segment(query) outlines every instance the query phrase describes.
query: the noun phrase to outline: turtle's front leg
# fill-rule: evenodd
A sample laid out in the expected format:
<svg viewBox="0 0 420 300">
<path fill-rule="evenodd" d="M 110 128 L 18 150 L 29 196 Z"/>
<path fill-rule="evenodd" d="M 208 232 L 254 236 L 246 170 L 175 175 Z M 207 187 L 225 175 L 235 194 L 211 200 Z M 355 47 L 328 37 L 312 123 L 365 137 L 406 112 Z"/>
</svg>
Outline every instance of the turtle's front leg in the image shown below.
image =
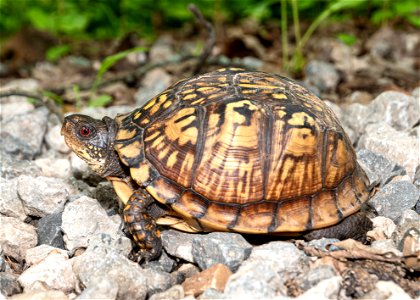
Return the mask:
<svg viewBox="0 0 420 300">
<path fill-rule="evenodd" d="M 153 259 L 160 255 L 162 247 L 160 232 L 157 228 L 155 220 L 149 213 L 150 206 L 155 202 L 144 190 L 140 189 L 134 192 L 130 197 L 124 210 L 124 219 L 135 242 L 140 248 L 138 260 L 144 259 L 148 261 Z"/>
</svg>

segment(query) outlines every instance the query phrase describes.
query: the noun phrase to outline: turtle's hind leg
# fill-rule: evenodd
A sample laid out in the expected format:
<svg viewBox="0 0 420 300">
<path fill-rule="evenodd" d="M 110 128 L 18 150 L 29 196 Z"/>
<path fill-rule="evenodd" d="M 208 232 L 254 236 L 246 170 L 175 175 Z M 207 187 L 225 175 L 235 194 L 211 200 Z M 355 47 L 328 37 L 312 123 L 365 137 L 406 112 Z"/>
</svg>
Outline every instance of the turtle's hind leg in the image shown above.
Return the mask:
<svg viewBox="0 0 420 300">
<path fill-rule="evenodd" d="M 345 218 L 339 223 L 333 226 L 325 228 L 314 230 L 302 236 L 307 240 L 311 240 L 323 238 L 336 238 L 342 240 L 350 238 L 366 243 L 366 232 L 372 229 L 372 223 L 370 219 L 365 215 L 367 214 L 363 212 L 359 212 Z"/>
<path fill-rule="evenodd" d="M 158 230 L 155 219 L 150 213 L 150 209 L 154 203 L 154 200 L 144 190 L 138 189 L 130 197 L 124 210 L 124 218 L 129 230 L 133 237 L 135 242 L 140 248 L 138 260 L 144 259 L 147 261 L 154 259 L 160 255 L 162 248 L 162 244 L 159 230 Z"/>
</svg>

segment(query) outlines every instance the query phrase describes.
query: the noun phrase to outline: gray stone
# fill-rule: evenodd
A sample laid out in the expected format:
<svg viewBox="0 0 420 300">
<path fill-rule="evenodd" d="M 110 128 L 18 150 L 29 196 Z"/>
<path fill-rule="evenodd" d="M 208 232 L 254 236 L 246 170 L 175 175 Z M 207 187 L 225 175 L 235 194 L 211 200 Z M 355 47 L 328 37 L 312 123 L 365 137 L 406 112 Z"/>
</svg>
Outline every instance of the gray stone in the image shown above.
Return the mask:
<svg viewBox="0 0 420 300">
<path fill-rule="evenodd" d="M 0 246 L 1 244 L 5 255 L 12 257 L 18 261 L 22 261 L 26 254 L 27 249 L 35 247 L 37 243 L 37 236 L 35 228 L 31 225 L 22 222 L 17 219 L 10 217 L 4 217 L 0 216 Z"/>
<path fill-rule="evenodd" d="M 338 275 L 334 268 L 332 266 L 326 265 L 321 265 L 316 267 L 315 267 L 308 270 L 308 272 L 303 273 L 303 282 L 302 280 L 301 288 L 305 291 L 313 287 L 323 280 L 328 279 L 334 277 Z"/>
<path fill-rule="evenodd" d="M 407 226 L 407 225 L 410 226 L 414 224 L 417 224 L 419 228 L 418 228 L 420 231 L 420 215 L 413 210 L 412 209 L 408 209 L 408 210 L 403 211 L 399 220 L 398 225 L 402 227 Z"/>
<path fill-rule="evenodd" d="M 23 292 L 22 291 L 22 289 L 17 281 L 17 277 L 13 275 L 8 273 L 2 272 L 0 272 L 0 295 L 2 294 L 5 296 L 9 296 Z"/>
<path fill-rule="evenodd" d="M 74 290 L 76 285 L 76 277 L 73 271 L 72 266 L 67 254 L 59 251 L 51 251 L 47 257 L 37 264 L 32 266 L 21 274 L 18 279 L 19 282 L 25 290 L 47 290 L 51 289 L 58 290 L 68 293 Z"/>
<path fill-rule="evenodd" d="M 34 149 L 29 146 L 29 145 L 18 138 L 17 137 L 13 137 L 10 133 L 1 131 L 0 134 L 0 152 L 1 156 L 12 156 L 16 159 L 21 160 L 28 160 L 33 158 L 35 154 Z"/>
<path fill-rule="evenodd" d="M 105 299 L 109 300 L 113 299 L 117 299 L 118 289 L 118 284 L 114 281 L 108 277 L 101 277 L 96 279 L 92 279 L 91 285 L 85 289 L 83 291 L 76 299 L 79 300 L 84 299 L 88 300 L 93 299 Z"/>
<path fill-rule="evenodd" d="M 41 245 L 36 247 L 28 249 L 26 252 L 25 261 L 29 267 L 30 266 L 35 265 L 39 263 L 43 260 L 51 253 L 60 253 L 64 256 L 68 258 L 68 256 L 67 251 L 47 245 Z"/>
<path fill-rule="evenodd" d="M 368 107 L 370 111 L 369 122 L 374 123 L 384 122 L 399 131 L 406 131 L 410 129 L 419 121 L 420 117 L 419 103 L 415 98 L 399 92 L 393 91 L 386 91 L 377 96 L 369 105 Z"/>
<path fill-rule="evenodd" d="M 70 151 L 69 147 L 65 144 L 64 138 L 61 134 L 61 124 L 59 124 L 52 126 L 48 126 L 48 129 L 45 136 L 45 140 L 48 146 L 52 149 L 58 152 L 63 153 L 69 153 Z"/>
<path fill-rule="evenodd" d="M 376 153 L 384 155 L 388 159 L 396 162 L 404 167 L 411 179 L 414 178 L 415 170 L 419 162 L 418 150 L 420 146 L 417 138 L 408 134 L 408 133 L 397 131 L 385 123 L 375 123 L 367 126 L 365 134 L 359 139 L 359 148 L 364 148 Z"/>
<path fill-rule="evenodd" d="M 152 295 L 149 299 L 150 300 L 174 300 L 183 299 L 184 297 L 184 291 L 182 286 L 180 285 L 175 285 L 163 292 L 157 293 Z"/>
<path fill-rule="evenodd" d="M 43 176 L 48 177 L 52 177 L 65 179 L 70 178 L 71 174 L 71 168 L 69 159 L 65 158 L 56 158 L 50 157 L 52 158 L 42 157 L 44 158 L 39 158 L 34 161 L 37 166 L 40 167 Z"/>
<path fill-rule="evenodd" d="M 161 232 L 162 244 L 167 253 L 173 256 L 180 258 L 189 262 L 195 262 L 192 252 L 192 247 L 193 239 L 198 236 L 195 234 L 186 233 L 176 230 L 170 229 Z"/>
<path fill-rule="evenodd" d="M 309 259 L 302 250 L 300 250 L 294 245 L 292 243 L 280 241 L 274 241 L 269 243 L 254 247 L 248 259 L 243 263 L 246 264 L 252 261 L 268 262 L 273 270 L 279 273 L 284 272 L 294 272 L 298 270 L 301 271 L 305 269 Z"/>
<path fill-rule="evenodd" d="M 175 284 L 175 281 L 173 277 L 168 273 L 161 271 L 148 268 L 149 269 L 145 269 L 143 273 L 146 278 L 146 284 L 148 292 L 148 296 L 150 296 L 157 293 L 165 291 Z"/>
<path fill-rule="evenodd" d="M 375 153 L 366 149 L 362 149 L 357 152 L 358 161 L 361 166 L 366 173 L 372 186 L 377 184 L 376 183 L 380 184 L 382 186 L 390 182 L 392 178 L 399 175 L 403 175 L 406 173 L 403 167 L 393 161 L 388 160 L 387 158 L 380 154 Z"/>
<path fill-rule="evenodd" d="M 224 296 L 229 299 L 263 299 L 272 298 L 281 294 L 284 294 L 288 291 L 284 285 L 284 279 L 268 262 L 255 260 L 241 266 L 236 273 L 230 276 L 224 290 Z"/>
<path fill-rule="evenodd" d="M 176 263 L 173 259 L 169 257 L 164 249 L 163 249 L 161 254 L 157 260 L 147 262 L 142 266 L 145 268 L 150 268 L 159 271 L 170 273 L 176 265 Z"/>
<path fill-rule="evenodd" d="M 144 105 L 147 101 L 151 99 L 163 91 L 171 84 L 172 78 L 164 69 L 156 68 L 147 73 L 142 81 L 142 86 L 137 92 L 135 96 L 136 103 L 139 107 Z"/>
<path fill-rule="evenodd" d="M 87 246 L 91 237 L 99 233 L 106 233 L 112 236 L 117 235 L 120 231 L 121 223 L 121 219 L 119 216 L 109 217 L 97 200 L 86 196 L 83 196 L 66 205 L 62 217 L 62 229 L 64 233 L 64 239 L 67 250 L 73 251 L 77 248 Z"/>
<path fill-rule="evenodd" d="M 137 299 L 141 300 L 146 298 L 147 291 L 146 278 L 145 272 L 141 269 L 139 265 L 129 260 L 128 258 L 111 247 L 106 247 L 91 244 L 83 254 L 72 259 L 73 263 L 73 269 L 80 281 L 87 289 L 94 288 L 99 280 L 108 280 L 117 284 L 118 288 L 117 299 Z M 115 244 L 113 241 L 111 244 Z"/>
<path fill-rule="evenodd" d="M 306 74 L 305 82 L 309 85 L 315 86 L 322 92 L 331 91 L 335 90 L 340 79 L 339 74 L 335 68 L 335 66 L 329 63 L 322 61 L 314 60 L 309 62 L 305 68 L 305 76 Z"/>
<path fill-rule="evenodd" d="M 360 137 L 365 131 L 365 128 L 368 121 L 368 117 L 370 113 L 370 111 L 367 106 L 363 105 L 359 103 L 355 103 L 343 108 L 342 119 L 340 119 L 343 123 L 343 125 L 351 129 L 354 133 L 356 142 Z"/>
<path fill-rule="evenodd" d="M 15 178 L 8 180 L 0 177 L 0 214 L 7 216 L 16 218 L 22 221 L 26 219 L 26 216 L 23 205 L 17 193 L 17 179 Z"/>
<path fill-rule="evenodd" d="M 63 179 L 40 176 L 35 178 L 30 176 L 22 175 L 18 179 L 18 193 L 23 203 L 26 214 L 33 216 L 41 217 L 54 212 L 59 212 L 63 210 L 64 205 L 72 191 L 72 187 L 63 180 Z"/>
<path fill-rule="evenodd" d="M 100 233 L 91 237 L 89 244 L 89 247 L 92 249 L 101 248 L 110 251 L 115 252 L 124 256 L 124 257 L 128 257 L 128 256 L 132 250 L 132 244 L 130 239 L 124 236 L 119 236 L 115 237 L 105 233 Z"/>
<path fill-rule="evenodd" d="M 15 157 L 8 155 L 3 155 L 0 149 L 1 160 L 0 158 L 1 173 L 1 177 L 6 179 L 10 179 L 18 177 L 21 175 L 30 175 L 34 177 L 41 175 L 41 169 L 37 166 L 31 161 L 25 160 L 20 160 Z"/>
<path fill-rule="evenodd" d="M 413 208 L 418 200 L 420 193 L 418 189 L 411 183 L 407 181 L 398 181 L 396 182 L 392 182 L 386 185 L 374 196 L 370 199 L 369 204 L 374 207 L 380 216 L 384 216 L 393 220 L 396 221 L 400 218 L 404 211 Z"/>
<path fill-rule="evenodd" d="M 16 96 L 11 96 L 5 101 L 1 103 L 1 110 L 0 115 L 2 122 L 6 122 L 14 117 L 14 116 L 27 114 L 35 109 L 34 105 L 30 103 L 26 97 Z M 4 99 L 3 97 L 2 100 Z"/>
<path fill-rule="evenodd" d="M 62 212 L 58 212 L 45 216 L 38 221 L 38 226 L 37 230 L 38 236 L 38 244 L 40 245 L 44 244 L 61 249 L 65 249 L 64 245 L 63 234 L 61 227 L 62 223 Z"/>
<path fill-rule="evenodd" d="M 309 299 L 307 300 L 320 299 L 338 299 L 341 287 L 342 278 L 339 276 L 335 276 L 321 281 L 315 286 L 310 289 L 303 294 L 296 298 L 296 299 L 300 300 L 304 300 Z"/>
<path fill-rule="evenodd" d="M 18 141 L 20 146 L 24 152 L 30 151 L 29 155 L 33 157 L 41 152 L 41 147 L 44 135 L 47 127 L 48 111 L 45 107 L 41 107 L 22 115 L 17 115 L 10 119 L 6 122 L 1 122 L 2 134 L 6 133 Z"/>
<path fill-rule="evenodd" d="M 206 235 L 196 235 L 192 242 L 192 252 L 194 259 L 202 270 L 207 269 L 213 265 L 219 263 L 221 263 L 227 266 L 234 272 L 244 260 L 247 259 L 251 252 L 252 246 L 244 239 L 242 235 L 234 233 L 213 232 Z"/>
</svg>

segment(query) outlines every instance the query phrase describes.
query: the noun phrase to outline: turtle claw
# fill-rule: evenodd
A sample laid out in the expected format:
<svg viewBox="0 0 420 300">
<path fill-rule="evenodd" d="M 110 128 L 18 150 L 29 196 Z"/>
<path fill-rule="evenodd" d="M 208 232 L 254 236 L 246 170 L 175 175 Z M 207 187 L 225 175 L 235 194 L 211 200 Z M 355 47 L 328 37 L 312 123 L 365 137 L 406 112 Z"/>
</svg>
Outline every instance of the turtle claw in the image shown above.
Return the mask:
<svg viewBox="0 0 420 300">
<path fill-rule="evenodd" d="M 140 249 L 139 251 L 130 253 L 129 255 L 129 259 L 140 264 L 143 262 L 148 262 L 155 259 L 156 258 L 160 255 L 160 251 L 159 251 L 155 249 Z"/>
</svg>

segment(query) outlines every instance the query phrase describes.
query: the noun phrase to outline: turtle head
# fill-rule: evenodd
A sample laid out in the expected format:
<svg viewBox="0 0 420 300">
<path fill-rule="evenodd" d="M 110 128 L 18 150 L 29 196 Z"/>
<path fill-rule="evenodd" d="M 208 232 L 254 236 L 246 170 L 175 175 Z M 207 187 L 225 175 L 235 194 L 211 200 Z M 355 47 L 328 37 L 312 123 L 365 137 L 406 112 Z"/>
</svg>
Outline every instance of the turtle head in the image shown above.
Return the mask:
<svg viewBox="0 0 420 300">
<path fill-rule="evenodd" d="M 66 144 L 82 159 L 87 162 L 92 169 L 102 177 L 113 176 L 119 176 L 123 172 L 119 161 L 118 155 L 114 149 L 114 143 L 116 131 L 116 126 L 115 121 L 108 117 L 105 117 L 101 120 L 95 119 L 85 115 L 74 114 L 69 116 L 65 117 L 61 132 L 64 137 Z"/>
</svg>

